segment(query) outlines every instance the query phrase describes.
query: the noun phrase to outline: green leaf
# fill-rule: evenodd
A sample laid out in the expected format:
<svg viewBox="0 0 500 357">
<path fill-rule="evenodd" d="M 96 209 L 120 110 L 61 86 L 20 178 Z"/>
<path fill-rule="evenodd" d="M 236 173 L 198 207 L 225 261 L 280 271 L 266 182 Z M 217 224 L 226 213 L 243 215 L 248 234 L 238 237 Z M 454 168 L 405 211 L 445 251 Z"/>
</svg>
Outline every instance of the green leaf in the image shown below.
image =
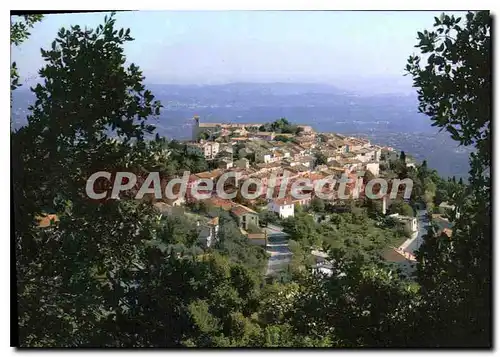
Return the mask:
<svg viewBox="0 0 500 357">
<path fill-rule="evenodd" d="M 447 49 L 450 50 L 452 46 L 453 45 L 451 40 L 450 38 L 446 38 L 445 43 Z"/>
</svg>

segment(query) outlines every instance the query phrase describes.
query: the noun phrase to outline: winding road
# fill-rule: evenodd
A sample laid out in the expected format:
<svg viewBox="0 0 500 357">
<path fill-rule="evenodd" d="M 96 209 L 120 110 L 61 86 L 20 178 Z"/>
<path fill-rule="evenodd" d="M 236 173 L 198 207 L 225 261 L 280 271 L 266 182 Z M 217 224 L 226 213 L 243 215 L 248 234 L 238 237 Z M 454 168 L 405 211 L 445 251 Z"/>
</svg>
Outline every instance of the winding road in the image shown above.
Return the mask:
<svg viewBox="0 0 500 357">
<path fill-rule="evenodd" d="M 268 261 L 268 265 L 266 275 L 274 274 L 286 268 L 291 259 L 292 254 L 288 246 L 288 236 L 286 233 L 282 232 L 282 228 L 274 225 L 269 225 L 266 229 L 268 236 L 268 243 L 266 249 L 267 252 L 271 255 Z"/>
<path fill-rule="evenodd" d="M 285 270 L 292 257 L 292 253 L 288 246 L 288 235 L 282 231 L 282 227 L 269 224 L 265 229 L 268 235 L 268 242 L 266 250 L 270 255 L 267 268 L 266 275 L 271 275 L 283 270 Z M 426 234 L 429 223 L 426 210 L 417 210 L 417 227 L 418 229 L 411 238 L 407 239 L 397 250 L 398 251 L 408 253 L 413 256 L 423 242 L 423 236 Z"/>
</svg>

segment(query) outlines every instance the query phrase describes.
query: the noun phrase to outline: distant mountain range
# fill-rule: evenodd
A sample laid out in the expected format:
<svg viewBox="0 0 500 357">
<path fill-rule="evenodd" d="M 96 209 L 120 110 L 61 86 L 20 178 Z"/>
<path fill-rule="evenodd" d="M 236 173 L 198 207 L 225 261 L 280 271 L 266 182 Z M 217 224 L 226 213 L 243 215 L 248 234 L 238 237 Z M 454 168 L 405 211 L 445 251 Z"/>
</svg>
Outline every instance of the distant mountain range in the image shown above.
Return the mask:
<svg viewBox="0 0 500 357">
<path fill-rule="evenodd" d="M 233 83 L 218 85 L 187 85 L 147 84 L 146 86 L 164 106 L 159 119 L 151 122 L 156 125 L 159 134 L 170 138 L 185 139 L 191 136 L 192 116 L 199 115 L 202 122 L 269 122 L 285 116 L 291 122 L 312 125 L 316 131 L 364 134 L 382 144 L 391 145 L 411 153 L 416 157 L 428 158 L 429 165 L 436 168 L 444 176 L 453 175 L 466 177 L 468 169 L 468 150 L 459 150 L 447 134 L 438 134 L 428 118 L 417 111 L 418 102 L 416 96 L 402 95 L 361 95 L 326 84 L 302 83 Z M 13 127 L 17 128 L 26 123 L 27 108 L 34 100 L 33 94 L 25 88 L 20 88 L 13 93 Z"/>
</svg>

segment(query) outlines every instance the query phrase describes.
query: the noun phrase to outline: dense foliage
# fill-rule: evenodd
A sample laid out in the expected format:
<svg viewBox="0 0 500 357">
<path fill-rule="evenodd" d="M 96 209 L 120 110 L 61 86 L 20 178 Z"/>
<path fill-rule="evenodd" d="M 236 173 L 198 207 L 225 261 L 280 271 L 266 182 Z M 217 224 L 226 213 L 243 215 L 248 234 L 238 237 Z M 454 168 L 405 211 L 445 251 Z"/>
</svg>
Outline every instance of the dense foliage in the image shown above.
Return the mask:
<svg viewBox="0 0 500 357">
<path fill-rule="evenodd" d="M 433 239 L 430 233 L 419 253 L 419 274 L 424 303 L 422 308 L 426 313 L 432 333 L 425 334 L 425 338 L 433 345 L 445 345 L 482 346 L 491 345 L 491 182 L 490 174 L 491 156 L 491 19 L 488 11 L 468 12 L 466 18 L 462 19 L 443 14 L 440 18 L 435 18 L 434 31 L 418 32 L 419 40 L 417 46 L 423 54 L 429 55 L 426 67 L 421 67 L 419 56 L 410 56 L 407 70 L 413 78 L 420 102 L 419 110 L 431 118 L 433 125 L 449 132 L 454 140 L 465 146 L 473 145 L 475 149 L 470 158 L 469 185 L 448 197 L 460 215 L 455 221 L 451 241 L 445 238 Z"/>
<path fill-rule="evenodd" d="M 275 122 L 270 123 L 266 123 L 259 127 L 259 131 L 268 132 L 274 132 L 278 134 L 297 134 L 301 132 L 303 128 L 301 128 L 296 125 L 292 124 L 285 118 L 280 118 L 280 119 L 275 121 Z"/>
<path fill-rule="evenodd" d="M 10 43 L 17 46 L 24 42 L 30 35 L 29 29 L 33 28 L 36 23 L 42 20 L 43 15 L 25 15 L 23 16 L 11 21 L 10 34 Z M 21 86 L 19 82 L 19 75 L 17 67 L 15 61 L 11 65 L 11 72 L 10 76 L 11 80 L 11 91 Z"/>
</svg>

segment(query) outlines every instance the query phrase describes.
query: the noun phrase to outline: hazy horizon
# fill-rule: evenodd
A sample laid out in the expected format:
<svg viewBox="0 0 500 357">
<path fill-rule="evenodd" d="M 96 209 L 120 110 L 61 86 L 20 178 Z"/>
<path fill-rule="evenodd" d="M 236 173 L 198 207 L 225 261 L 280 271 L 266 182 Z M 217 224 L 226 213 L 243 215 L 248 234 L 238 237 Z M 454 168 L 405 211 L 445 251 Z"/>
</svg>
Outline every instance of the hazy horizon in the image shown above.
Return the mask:
<svg viewBox="0 0 500 357">
<path fill-rule="evenodd" d="M 409 94 L 414 93 L 411 78 L 403 76 L 407 58 L 416 51 L 414 46 L 417 42 L 417 31 L 431 28 L 434 22 L 434 16 L 439 16 L 440 12 L 428 11 L 134 11 L 116 13 L 116 27 L 131 28 L 131 35 L 135 40 L 124 45 L 127 62 L 134 62 L 143 70 L 147 83 L 154 84 L 202 85 L 237 83 L 307 83 L 328 84 L 343 90 L 366 94 L 379 94 L 390 93 Z M 48 48 L 60 28 L 78 24 L 82 27 L 96 27 L 108 13 L 49 14 L 33 28 L 31 37 L 19 47 L 11 46 L 11 56 L 20 69 L 21 80 L 31 84 L 36 81 L 37 72 L 43 64 L 39 48 Z"/>
</svg>

